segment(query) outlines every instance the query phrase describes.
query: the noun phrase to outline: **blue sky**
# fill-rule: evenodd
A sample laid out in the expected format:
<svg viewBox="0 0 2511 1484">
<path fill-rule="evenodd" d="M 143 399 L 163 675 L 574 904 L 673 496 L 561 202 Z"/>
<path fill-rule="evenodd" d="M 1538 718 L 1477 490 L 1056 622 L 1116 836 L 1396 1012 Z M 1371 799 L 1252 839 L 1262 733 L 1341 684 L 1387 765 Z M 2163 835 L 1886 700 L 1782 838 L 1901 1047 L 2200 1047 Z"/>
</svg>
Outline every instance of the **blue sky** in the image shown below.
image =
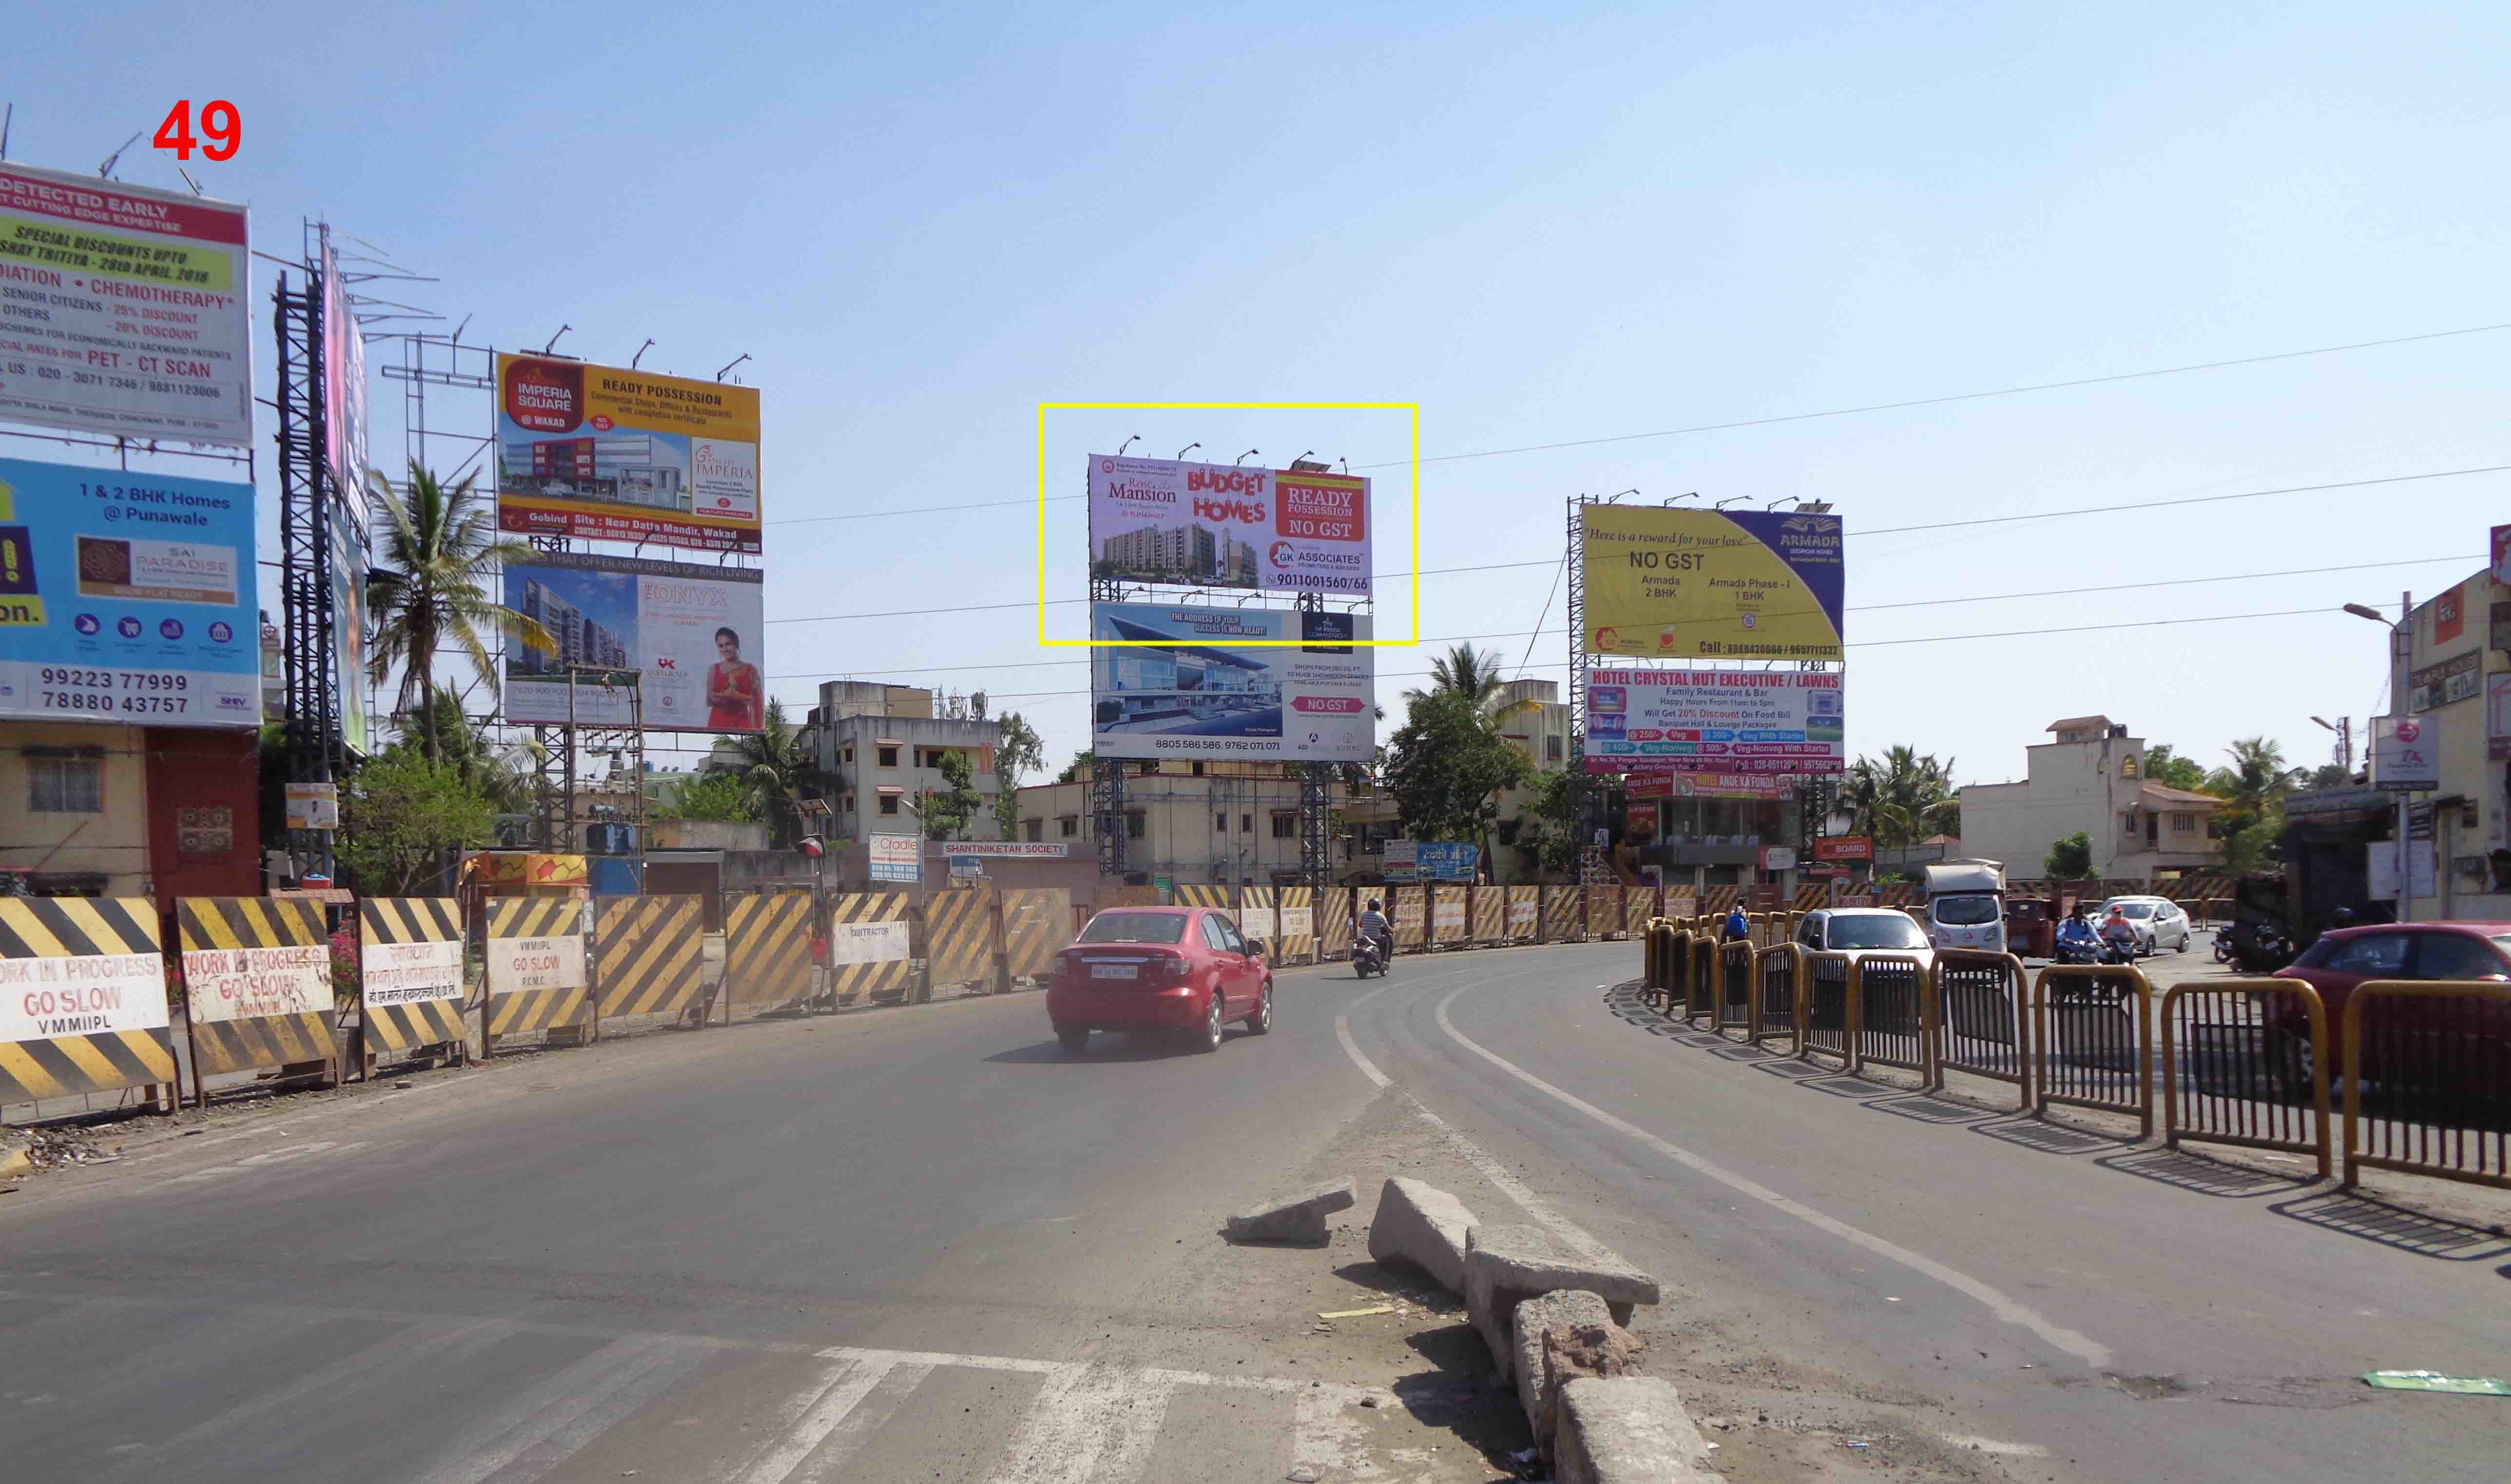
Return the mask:
<svg viewBox="0 0 2511 1484">
<path fill-rule="evenodd" d="M 2327 735 L 2307 720 L 2370 712 L 2383 686 L 2382 644 L 2360 619 L 2324 612 L 2170 628 L 1881 645 L 1941 636 L 2394 603 L 2475 571 L 2488 526 L 2511 518 L 2502 473 L 2164 509 L 2154 501 L 2510 463 L 2511 330 L 2112 385 L 1494 457 L 1481 452 L 2175 366 L 2500 323 L 2509 13 L 2497 6 L 962 9 L 442 5 L 382 21 L 343 7 L 104 5 L 34 12 L 31 54 L 0 85 L 17 115 L 13 159 L 87 171 L 179 96 L 239 104 L 238 158 L 190 167 L 213 194 L 251 201 L 264 248 L 291 256 L 300 216 L 322 215 L 440 284 L 398 285 L 391 296 L 471 319 L 470 338 L 705 375 L 743 353 L 765 401 L 767 670 L 788 704 L 808 703 L 808 676 L 855 673 L 985 689 L 1039 722 L 1057 762 L 1083 743 L 1085 669 L 1036 645 L 1023 610 L 788 623 L 808 616 L 993 604 L 1035 590 L 1033 515 L 1016 507 L 865 520 L 869 511 L 1021 500 L 1034 492 L 1037 403 L 1050 400 L 1398 400 L 1421 404 L 1423 561 L 1430 567 L 1558 557 L 1563 498 L 1636 488 L 1835 502 L 1848 528 L 1853 750 L 1903 742 L 1955 757 L 1966 780 L 2013 777 L 2051 720 L 2094 711 L 2215 759 L 2232 737 L 2263 732 L 2317 762 Z M 1142 433 L 1175 449 L 1402 461 L 1402 422 L 1365 415 L 1112 413 L 1051 427 L 1049 478 Z M 1424 579 L 1424 634 L 1488 639 L 1515 662 L 1529 630 L 1561 627 L 1541 566 Z M 2052 596 L 2050 591 L 2450 558 L 2365 570 Z M 376 449 L 400 449 L 401 384 L 377 379 Z M 2098 507 L 2096 517 L 1936 529 L 1942 521 Z M 1084 557 L 1072 520 L 1049 582 L 1077 590 Z M 179 183 L 144 143 L 124 157 L 123 179 Z M 1532 639 L 1530 673 L 1559 676 L 1565 639 Z M 1428 657 L 1382 651 L 1383 692 Z"/>
</svg>

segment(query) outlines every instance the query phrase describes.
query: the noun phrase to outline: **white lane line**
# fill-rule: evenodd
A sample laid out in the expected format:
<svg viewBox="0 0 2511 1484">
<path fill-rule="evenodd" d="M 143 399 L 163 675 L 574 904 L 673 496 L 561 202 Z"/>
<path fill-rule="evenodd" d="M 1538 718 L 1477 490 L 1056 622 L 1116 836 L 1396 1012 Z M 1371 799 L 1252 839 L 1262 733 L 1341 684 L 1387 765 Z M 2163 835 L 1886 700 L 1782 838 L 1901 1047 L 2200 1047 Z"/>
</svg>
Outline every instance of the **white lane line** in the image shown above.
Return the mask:
<svg viewBox="0 0 2511 1484">
<path fill-rule="evenodd" d="M 1049 1376 L 1016 1432 L 992 1484 L 1131 1484 L 1141 1476 L 1174 1392 L 1175 1375 L 1158 1371 L 1132 1371 L 1112 1366 L 1070 1364 Z"/>
<path fill-rule="evenodd" d="M 736 1478 L 739 1484 L 801 1484 L 802 1480 L 833 1479 L 861 1443 L 932 1370 L 924 1365 L 900 1366 L 894 1361 L 846 1359 L 836 1361 L 820 1377 L 820 1384 L 792 1399 L 779 1423 L 781 1432 Z M 901 1382 L 887 1392 L 887 1403 L 866 1418 L 861 1410 L 868 1397 L 895 1377 Z M 831 1443 L 842 1428 L 848 1436 Z"/>
<path fill-rule="evenodd" d="M 1445 1033 L 1459 1045 L 1529 1086 L 1697 1172 L 1833 1235 L 1924 1274 L 1979 1302 L 2003 1322 L 2028 1329 L 2054 1347 L 2099 1370 L 2110 1364 L 2111 1350 L 2079 1332 L 2057 1323 L 1989 1284 L 1925 1256 L 1832 1217 L 1646 1131 L 1522 1069 L 1460 1034 L 1449 1016 L 1449 1005 L 1463 992 L 1461 987 L 1446 996 L 1435 1008 L 1435 1019 Z"/>
<path fill-rule="evenodd" d="M 2032 1458 L 2045 1458 L 2050 1456 L 2052 1450 L 2042 1445 L 2002 1441 L 1980 1437 L 1943 1433 L 1942 1440 L 1951 1446 L 1998 1456 Z"/>
<path fill-rule="evenodd" d="M 1303 1388 L 1294 1397 L 1294 1469 L 1306 1468 L 1325 1478 L 1371 1477 L 1379 1472 L 1368 1453 L 1368 1429 L 1355 1412 L 1367 1389 L 1351 1386 Z"/>
<path fill-rule="evenodd" d="M 592 1353 L 519 1394 L 507 1407 L 449 1440 L 440 1455 L 448 1461 L 421 1475 L 416 1484 L 483 1484 L 492 1479 L 525 1481 L 538 1478 L 674 1382 L 707 1352 L 704 1348 L 658 1338 L 615 1343 Z"/>
<path fill-rule="evenodd" d="M 1069 1363 L 956 1353 L 869 1349 L 851 1347 L 827 1347 L 815 1352 L 825 1358 L 921 1365 L 928 1368 L 945 1367 L 1009 1371 L 1047 1375 L 1066 1369 Z"/>
<path fill-rule="evenodd" d="M 1634 1266 L 1561 1213 L 1487 1152 L 1405 1089 L 1395 1087 L 1391 1079 L 1360 1050 L 1350 1032 L 1349 1013 L 1394 986 L 1387 985 L 1359 997 L 1335 1018 L 1336 1035 L 1348 1056 L 1378 1088 L 1394 1090 L 1419 1118 L 1433 1126 L 1455 1152 L 1526 1213 L 1587 1261 L 1629 1267 Z"/>
</svg>

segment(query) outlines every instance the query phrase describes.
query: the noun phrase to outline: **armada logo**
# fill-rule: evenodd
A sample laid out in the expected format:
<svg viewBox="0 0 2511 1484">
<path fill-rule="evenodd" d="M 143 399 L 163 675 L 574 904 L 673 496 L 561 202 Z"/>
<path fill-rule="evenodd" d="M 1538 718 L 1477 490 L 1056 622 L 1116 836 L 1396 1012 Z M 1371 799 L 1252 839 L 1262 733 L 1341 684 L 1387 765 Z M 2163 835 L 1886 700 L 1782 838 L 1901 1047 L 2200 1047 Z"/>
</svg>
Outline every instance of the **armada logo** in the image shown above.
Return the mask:
<svg viewBox="0 0 2511 1484">
<path fill-rule="evenodd" d="M 1268 519 L 1267 507 L 1260 501 L 1198 497 L 1193 504 L 1194 514 L 1205 519 L 1245 524 L 1262 524 Z"/>
<path fill-rule="evenodd" d="M 1224 493 L 1263 495 L 1269 471 L 1247 471 L 1214 468 L 1194 468 L 1187 472 L 1187 488 L 1190 491 L 1208 489 Z"/>
</svg>

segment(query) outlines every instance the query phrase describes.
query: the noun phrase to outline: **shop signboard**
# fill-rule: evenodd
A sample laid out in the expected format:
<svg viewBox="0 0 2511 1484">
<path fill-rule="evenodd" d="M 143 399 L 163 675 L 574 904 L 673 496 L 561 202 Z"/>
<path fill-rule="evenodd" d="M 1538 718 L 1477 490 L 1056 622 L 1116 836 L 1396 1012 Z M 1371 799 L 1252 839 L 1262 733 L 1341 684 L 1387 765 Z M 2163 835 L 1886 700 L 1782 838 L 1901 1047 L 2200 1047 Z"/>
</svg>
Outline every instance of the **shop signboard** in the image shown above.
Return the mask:
<svg viewBox="0 0 2511 1484">
<path fill-rule="evenodd" d="M 875 835 L 868 837 L 869 879 L 876 882 L 918 883 L 921 879 L 919 837 L 911 835 Z"/>
</svg>

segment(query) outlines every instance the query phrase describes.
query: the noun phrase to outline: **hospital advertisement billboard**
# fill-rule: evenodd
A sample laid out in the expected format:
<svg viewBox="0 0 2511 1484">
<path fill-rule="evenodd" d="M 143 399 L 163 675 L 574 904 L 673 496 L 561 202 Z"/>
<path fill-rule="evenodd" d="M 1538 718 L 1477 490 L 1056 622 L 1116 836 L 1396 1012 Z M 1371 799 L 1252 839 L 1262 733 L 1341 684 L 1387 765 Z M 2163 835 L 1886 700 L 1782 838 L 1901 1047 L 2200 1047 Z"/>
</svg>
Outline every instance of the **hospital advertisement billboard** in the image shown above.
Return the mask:
<svg viewBox="0 0 2511 1484">
<path fill-rule="evenodd" d="M 1371 595 L 1371 484 L 1367 478 L 1322 472 L 1274 470 L 1094 454 L 1088 458 L 1090 571 L 1095 579 L 1366 598 Z"/>
<path fill-rule="evenodd" d="M 656 544 L 715 552 L 760 552 L 759 395 L 755 388 L 676 377 L 555 358 L 501 353 L 496 359 L 495 446 L 499 524 L 508 532 Z"/>
<path fill-rule="evenodd" d="M 1657 774 L 1798 775 L 1841 772 L 1845 768 L 1842 677 L 1835 673 L 1659 670 L 1595 670 L 1589 679 L 1585 771 L 1598 774 Z"/>
<path fill-rule="evenodd" d="M 1829 515 L 1588 504 L 1581 506 L 1584 643 L 1589 653 L 1663 659 L 1842 660 L 1843 539 L 1840 520 Z"/>
<path fill-rule="evenodd" d="M 262 708 L 252 487 L 249 485 L 0 458 L 0 717 L 182 726 L 257 727 Z"/>
<path fill-rule="evenodd" d="M 1098 758 L 1368 762 L 1375 745 L 1373 660 L 1370 618 L 1346 613 L 1131 604 L 1093 605 L 1093 749 Z"/>
<path fill-rule="evenodd" d="M 626 726 L 637 721 L 629 686 L 615 672 L 639 672 L 642 729 L 730 733 L 762 731 L 765 692 L 761 662 L 762 575 L 758 570 L 605 556 L 552 553 L 505 568 L 504 604 L 539 624 L 556 645 L 546 653 L 509 638 L 506 656 L 505 718 L 509 722 Z"/>
<path fill-rule="evenodd" d="M 0 419 L 128 437 L 249 448 L 252 445 L 250 281 L 247 213 L 242 205 L 0 163 Z"/>
</svg>

